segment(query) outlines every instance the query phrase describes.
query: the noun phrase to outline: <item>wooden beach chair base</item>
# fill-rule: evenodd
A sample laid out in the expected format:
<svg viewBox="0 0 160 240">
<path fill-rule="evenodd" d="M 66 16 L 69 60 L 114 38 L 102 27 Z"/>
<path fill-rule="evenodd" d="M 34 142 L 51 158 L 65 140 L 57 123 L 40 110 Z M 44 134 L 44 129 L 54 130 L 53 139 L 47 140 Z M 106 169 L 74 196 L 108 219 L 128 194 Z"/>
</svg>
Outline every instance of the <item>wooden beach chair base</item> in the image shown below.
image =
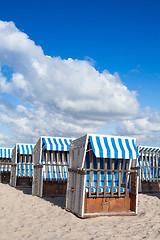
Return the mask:
<svg viewBox="0 0 160 240">
<path fill-rule="evenodd" d="M 88 193 L 85 194 L 84 209 L 84 218 L 100 216 L 132 216 L 137 214 L 137 174 L 138 173 L 134 172 L 130 174 L 132 175 L 131 182 L 131 189 L 129 193 L 125 196 L 117 197 L 101 197 L 93 198 L 88 196 Z"/>
<path fill-rule="evenodd" d="M 87 217 L 104 216 L 108 215 L 109 216 L 132 215 L 136 215 L 136 195 L 131 193 L 128 193 L 128 195 L 124 197 L 117 198 L 113 197 L 103 198 L 105 197 L 93 198 L 89 198 L 86 193 L 86 196 L 85 194 L 84 211 L 84 218 Z"/>
<path fill-rule="evenodd" d="M 17 177 L 17 186 L 30 187 L 32 187 L 32 177 Z"/>
<path fill-rule="evenodd" d="M 9 183 L 10 181 L 10 172 L 4 172 L 0 173 L 0 183 Z"/>
<path fill-rule="evenodd" d="M 155 182 L 147 181 L 142 181 L 142 193 L 147 193 L 160 192 L 160 180 Z"/>
<path fill-rule="evenodd" d="M 43 196 L 48 196 L 48 197 L 50 196 L 55 197 L 64 196 L 66 195 L 67 183 L 66 181 L 55 182 L 53 181 L 44 181 L 43 184 Z"/>
<path fill-rule="evenodd" d="M 128 195 L 124 197 L 117 198 L 112 197 L 106 198 L 102 197 L 94 198 L 89 198 L 87 193 L 86 195 L 85 193 L 84 209 L 84 213 L 83 217 L 65 208 L 67 211 L 71 212 L 77 216 L 81 218 L 91 218 L 103 216 L 135 216 L 137 215 L 137 211 L 136 209 L 137 205 L 136 194 L 132 193 L 128 193 Z"/>
</svg>

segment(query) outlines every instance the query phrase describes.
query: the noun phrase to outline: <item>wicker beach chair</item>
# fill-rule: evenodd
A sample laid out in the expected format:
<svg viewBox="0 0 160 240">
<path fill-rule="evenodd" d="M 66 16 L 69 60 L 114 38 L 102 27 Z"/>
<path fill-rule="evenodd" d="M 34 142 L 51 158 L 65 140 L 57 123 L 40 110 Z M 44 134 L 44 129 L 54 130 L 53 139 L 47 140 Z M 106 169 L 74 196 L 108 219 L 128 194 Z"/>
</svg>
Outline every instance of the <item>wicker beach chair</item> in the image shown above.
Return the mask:
<svg viewBox="0 0 160 240">
<path fill-rule="evenodd" d="M 139 145 L 138 150 L 139 154 L 138 163 L 140 167 L 140 184 L 139 191 L 142 192 L 159 192 L 160 190 L 160 148 L 156 147 L 140 146 Z"/>
<path fill-rule="evenodd" d="M 13 148 L 0 148 L 0 182 L 3 183 L 9 183 L 10 178 L 11 164 L 11 156 Z"/>
<path fill-rule="evenodd" d="M 69 158 L 69 147 L 70 143 L 73 139 L 69 138 L 55 137 L 48 137 L 44 136 L 46 137 L 41 137 L 35 146 L 33 152 L 34 172 L 33 177 L 33 181 L 32 194 L 40 197 L 45 196 L 65 196 L 66 192 L 68 174 Z"/>
<path fill-rule="evenodd" d="M 66 205 L 66 210 L 70 211 L 82 218 L 104 215 L 133 215 L 137 214 L 138 188 L 138 172 L 131 167 L 136 166 L 138 154 L 135 144 L 135 139 L 131 138 L 114 136 L 88 134 L 73 141 L 70 145 L 70 150 L 69 154 L 70 158 L 70 164 L 67 188 Z"/>
<path fill-rule="evenodd" d="M 32 185 L 33 168 L 32 155 L 34 144 L 27 144 L 17 143 L 14 148 L 12 154 L 12 164 L 11 168 L 10 185 L 14 187 L 15 187 L 18 185 L 26 186 L 27 187 L 31 187 Z"/>
</svg>

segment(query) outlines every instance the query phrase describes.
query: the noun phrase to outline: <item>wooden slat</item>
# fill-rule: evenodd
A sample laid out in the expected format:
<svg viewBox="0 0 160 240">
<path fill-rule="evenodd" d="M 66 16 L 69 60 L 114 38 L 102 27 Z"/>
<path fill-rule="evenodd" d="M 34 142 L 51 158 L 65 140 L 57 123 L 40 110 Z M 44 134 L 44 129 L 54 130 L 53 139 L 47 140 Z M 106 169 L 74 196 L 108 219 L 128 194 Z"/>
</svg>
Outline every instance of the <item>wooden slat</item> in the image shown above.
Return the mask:
<svg viewBox="0 0 160 240">
<path fill-rule="evenodd" d="M 4 162 L 3 171 L 5 171 L 5 159 Z"/>
<path fill-rule="evenodd" d="M 7 170 L 6 159 L 5 160 L 4 171 L 6 171 Z"/>
<path fill-rule="evenodd" d="M 49 152 L 45 151 L 45 155 L 46 159 L 45 157 L 46 161 L 46 179 L 48 179 L 48 168 L 47 170 L 48 162 L 48 153 Z"/>
<path fill-rule="evenodd" d="M 25 165 L 27 165 L 25 167 L 26 171 L 25 176 L 27 176 L 27 167 L 29 169 L 30 166 L 29 161 L 29 155 L 26 155 L 26 161 Z M 29 173 L 28 171 L 28 175 L 29 177 Z"/>
<path fill-rule="evenodd" d="M 122 165 L 122 173 L 121 177 L 123 180 L 124 176 L 125 166 L 125 162 L 127 161 L 123 160 Z"/>
<path fill-rule="evenodd" d="M 28 167 L 29 171 L 29 176 L 31 176 L 31 163 L 32 165 L 31 160 L 31 155 L 28 156 L 29 169 Z"/>
<path fill-rule="evenodd" d="M 65 180 L 64 175 L 64 166 L 61 165 L 62 175 L 62 179 Z M 62 152 L 62 164 L 64 164 L 64 152 Z"/>
<path fill-rule="evenodd" d="M 158 154 L 156 154 L 156 181 L 158 181 Z"/>
<path fill-rule="evenodd" d="M 3 169 L 5 172 L 6 168 L 6 160 L 4 160 L 4 167 Z"/>
<path fill-rule="evenodd" d="M 153 177 L 154 175 L 156 179 L 156 154 L 153 154 L 153 167 L 154 165 L 153 172 Z"/>
<path fill-rule="evenodd" d="M 69 157 L 69 152 L 66 153 L 66 157 L 67 159 L 66 160 L 70 166 Z"/>
<path fill-rule="evenodd" d="M 154 178 L 155 176 L 156 170 L 155 165 L 156 167 L 155 162 L 155 156 L 156 155 L 152 154 L 152 160 L 153 164 L 152 168 L 153 176 L 153 180 L 154 182 Z"/>
<path fill-rule="evenodd" d="M 70 163 L 69 154 L 69 152 L 66 152 L 66 163 L 70 164 L 69 165 L 70 166 L 71 166 Z M 67 174 L 67 179 L 68 177 L 68 172 Z"/>
<path fill-rule="evenodd" d="M 9 171 L 11 167 L 10 163 L 11 165 L 11 159 L 8 159 L 8 165 L 9 163 L 8 167 L 8 171 Z"/>
<path fill-rule="evenodd" d="M 57 180 L 59 180 L 59 170 L 58 165 L 56 166 L 57 174 Z M 57 150 L 56 154 L 57 158 L 57 164 L 60 164 L 59 163 L 59 152 Z"/>
<path fill-rule="evenodd" d="M 121 192 L 121 159 L 119 159 L 118 162 L 118 171 L 119 169 L 118 176 L 118 195 L 120 198 Z"/>
<path fill-rule="evenodd" d="M 57 164 L 56 161 L 56 152 L 54 150 L 53 155 L 53 164 Z M 55 167 L 54 166 L 55 177 L 55 179 L 57 175 Z"/>
<path fill-rule="evenodd" d="M 107 196 L 106 191 L 107 184 L 108 178 L 108 174 L 107 173 L 109 172 L 105 171 L 104 172 L 104 197 L 106 197 Z M 107 170 L 107 160 L 105 157 L 104 162 L 104 170 Z"/>
<path fill-rule="evenodd" d="M 19 157 L 20 163 L 19 162 L 20 165 L 20 177 L 22 174 L 22 155 L 20 155 L 20 159 Z"/>
<path fill-rule="evenodd" d="M 24 176 L 28 176 L 26 174 L 26 155 L 24 155 Z"/>
<path fill-rule="evenodd" d="M 142 180 L 145 180 L 143 179 L 144 177 L 144 171 L 143 162 L 144 158 L 143 160 L 144 155 L 142 151 L 141 162 L 142 168 L 141 166 L 142 174 Z"/>
<path fill-rule="evenodd" d="M 146 177 L 146 181 L 148 181 L 147 176 L 148 176 L 147 163 L 147 154 L 145 154 L 145 165 Z"/>
<path fill-rule="evenodd" d="M 114 171 L 113 173 L 114 167 L 114 160 L 112 159 L 110 159 L 110 163 L 111 169 L 112 170 L 111 173 L 111 196 L 113 196 L 113 192 L 114 182 Z"/>
<path fill-rule="evenodd" d="M 94 187 L 93 180 L 93 172 L 92 169 L 89 173 L 89 197 L 91 197 L 91 190 L 92 184 Z M 93 168 L 93 151 L 90 151 L 89 153 L 90 167 L 91 168 Z"/>
<path fill-rule="evenodd" d="M 100 172 L 101 171 L 97 171 L 97 183 L 96 194 L 97 198 L 99 196 L 99 192 L 100 180 Z M 100 158 L 97 158 L 97 169 L 99 170 L 100 168 Z"/>
<path fill-rule="evenodd" d="M 149 179 L 151 182 L 151 154 L 149 152 Z"/>
<path fill-rule="evenodd" d="M 53 151 L 51 151 L 51 179 L 53 179 L 53 164 L 52 166 L 53 162 Z"/>
<path fill-rule="evenodd" d="M 128 179 L 128 172 L 126 172 L 126 178 L 125 182 L 126 180 L 125 187 L 125 194 L 127 197 L 127 193 L 128 181 L 129 177 Z M 129 160 L 127 158 L 126 163 L 126 171 L 128 171 L 129 167 Z"/>
</svg>

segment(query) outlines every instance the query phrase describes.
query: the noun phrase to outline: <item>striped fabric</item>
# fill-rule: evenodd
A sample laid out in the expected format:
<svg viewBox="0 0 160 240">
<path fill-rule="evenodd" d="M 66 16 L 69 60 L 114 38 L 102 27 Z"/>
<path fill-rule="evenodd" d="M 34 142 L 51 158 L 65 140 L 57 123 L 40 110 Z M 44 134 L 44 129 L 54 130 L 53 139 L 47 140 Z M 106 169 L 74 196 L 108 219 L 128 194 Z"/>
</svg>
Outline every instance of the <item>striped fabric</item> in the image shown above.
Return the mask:
<svg viewBox="0 0 160 240">
<path fill-rule="evenodd" d="M 13 148 L 0 148 L 0 158 L 11 158 L 11 155 Z"/>
<path fill-rule="evenodd" d="M 148 153 L 153 154 L 160 154 L 160 148 L 158 147 L 152 147 L 146 146 L 148 147 L 144 146 L 140 146 L 138 147 L 139 149 L 139 153 L 143 153 L 142 152 L 146 154 L 150 154 Z"/>
<path fill-rule="evenodd" d="M 138 161 L 140 168 L 141 180 L 144 181 L 144 180 L 147 181 L 151 180 L 152 181 L 157 180 L 155 179 L 160 180 L 160 148 L 156 147 L 152 147 L 140 146 L 138 148 L 139 152 L 139 156 Z M 157 177 L 156 179 L 156 168 L 153 167 L 159 167 L 157 170 L 158 179 Z"/>
<path fill-rule="evenodd" d="M 47 150 L 60 151 L 69 151 L 69 146 L 72 140 L 73 140 L 75 139 L 68 138 L 52 137 L 42 137 L 43 142 L 45 146 L 46 151 Z"/>
<path fill-rule="evenodd" d="M 121 137 L 114 136 L 90 135 L 89 137 L 92 148 L 94 153 L 97 158 L 104 158 L 123 159 L 134 159 L 138 158 L 138 152 L 135 145 L 135 139 L 131 138 Z"/>
<path fill-rule="evenodd" d="M 97 171 L 94 171 L 93 174 L 92 182 L 91 187 L 91 193 L 95 193 L 97 189 Z M 117 170 L 118 168 L 118 161 L 121 161 L 121 170 L 126 170 L 126 161 L 125 159 L 121 160 L 115 159 L 114 162 L 114 169 Z M 104 183 L 104 171 L 100 171 L 100 176 L 99 189 L 99 193 L 103 193 Z M 118 189 L 118 173 L 116 172 L 114 172 L 114 173 L 113 192 L 116 193 L 117 193 Z M 108 172 L 107 176 L 107 180 L 106 193 L 110 193 L 111 189 L 111 183 L 112 185 L 111 178 L 111 172 Z M 85 192 L 88 192 L 89 188 L 89 180 L 90 174 L 89 176 L 89 171 L 87 171 L 86 180 Z M 89 154 L 87 151 L 86 158 L 86 169 L 90 169 L 90 161 Z M 97 159 L 93 154 L 93 169 L 97 169 Z M 121 184 L 124 184 L 126 180 L 126 173 L 122 173 L 121 180 Z M 104 159 L 101 158 L 100 161 L 100 169 L 104 169 Z M 111 169 L 110 161 L 108 159 L 107 164 L 107 169 Z M 122 188 L 120 189 L 121 193 L 123 193 L 125 192 L 125 188 L 120 187 Z M 127 191 L 129 191 L 129 185 L 128 183 L 128 187 Z"/>
<path fill-rule="evenodd" d="M 34 144 L 19 144 L 18 142 L 17 146 L 19 154 L 27 154 L 25 155 L 29 154 L 32 154 L 34 146 Z"/>
<path fill-rule="evenodd" d="M 7 164 L 7 163 L 11 162 L 11 155 L 13 148 L 0 148 L 0 173 L 5 172 L 10 172 L 11 170 L 11 165 Z"/>
</svg>

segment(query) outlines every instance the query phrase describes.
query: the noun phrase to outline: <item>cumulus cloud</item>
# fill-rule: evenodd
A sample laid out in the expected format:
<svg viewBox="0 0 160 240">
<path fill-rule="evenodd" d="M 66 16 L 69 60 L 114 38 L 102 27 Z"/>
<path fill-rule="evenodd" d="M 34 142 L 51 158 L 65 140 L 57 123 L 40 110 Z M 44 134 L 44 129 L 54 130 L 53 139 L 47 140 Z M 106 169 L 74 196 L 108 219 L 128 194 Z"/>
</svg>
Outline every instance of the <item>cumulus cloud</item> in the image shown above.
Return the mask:
<svg viewBox="0 0 160 240">
<path fill-rule="evenodd" d="M 131 121 L 139 114 L 139 105 L 136 96 L 136 92 L 128 90 L 126 86 L 122 83 L 117 73 L 111 75 L 106 69 L 101 73 L 94 68 L 93 61 L 83 60 L 63 59 L 56 57 L 45 56 L 40 46 L 35 45 L 34 41 L 30 40 L 26 34 L 18 30 L 13 22 L 4 22 L 0 21 L 0 67 L 7 66 L 11 67 L 13 71 L 10 81 L 3 75 L 3 71 L 0 71 L 0 90 L 3 100 L 0 109 L 1 113 L 0 118 L 2 125 L 8 125 L 10 137 L 10 143 L 30 141 L 35 142 L 40 135 L 67 136 L 80 136 L 88 132 L 96 132 L 109 122 L 122 121 L 124 128 L 120 127 L 122 133 L 126 127 L 126 132 L 130 134 L 131 129 L 137 131 L 138 121 L 141 126 L 140 120 L 135 119 L 136 123 Z M 13 107 L 8 107 L 8 100 Z M 14 99 L 13 103 L 10 102 Z"/>
<path fill-rule="evenodd" d="M 158 144 L 160 140 L 160 117 L 157 111 L 152 109 L 148 107 L 147 107 L 137 114 L 135 119 L 121 121 L 115 128 L 115 134 L 123 135 L 127 135 L 136 137 L 138 140 L 139 145 L 144 145 L 142 144 L 149 145 L 147 144 L 152 145 L 158 146 L 160 144 Z"/>
</svg>

